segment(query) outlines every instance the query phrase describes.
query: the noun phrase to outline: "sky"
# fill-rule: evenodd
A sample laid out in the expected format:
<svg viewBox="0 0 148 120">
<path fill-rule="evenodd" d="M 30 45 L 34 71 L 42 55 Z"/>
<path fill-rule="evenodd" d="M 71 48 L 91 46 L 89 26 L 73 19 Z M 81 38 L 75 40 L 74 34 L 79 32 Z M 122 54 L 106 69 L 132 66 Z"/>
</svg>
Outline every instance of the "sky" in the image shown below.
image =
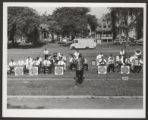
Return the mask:
<svg viewBox="0 0 148 120">
<path fill-rule="evenodd" d="M 108 13 L 109 11 L 107 8 L 103 7 L 91 7 L 90 10 L 90 14 L 95 15 L 97 15 L 95 16 L 99 19 L 101 17 L 103 16 L 101 15 Z M 46 14 L 52 14 L 52 12 L 57 8 L 53 7 L 48 8 L 50 7 L 33 7 L 33 9 L 35 9 L 40 15 L 45 13 L 46 11 Z"/>
</svg>

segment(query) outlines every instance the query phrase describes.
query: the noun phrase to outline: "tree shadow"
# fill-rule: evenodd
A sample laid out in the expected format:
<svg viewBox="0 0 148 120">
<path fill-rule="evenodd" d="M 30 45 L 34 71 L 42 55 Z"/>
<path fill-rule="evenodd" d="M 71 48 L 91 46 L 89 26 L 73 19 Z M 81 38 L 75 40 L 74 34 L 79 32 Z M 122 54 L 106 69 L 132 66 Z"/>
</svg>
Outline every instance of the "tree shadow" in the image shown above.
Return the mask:
<svg viewBox="0 0 148 120">
<path fill-rule="evenodd" d="M 34 44 L 26 44 L 22 45 L 18 44 L 9 44 L 7 45 L 8 49 L 26 49 L 35 48 L 39 48 L 45 45 L 47 43 L 40 43 L 36 44 L 32 45 Z"/>
</svg>

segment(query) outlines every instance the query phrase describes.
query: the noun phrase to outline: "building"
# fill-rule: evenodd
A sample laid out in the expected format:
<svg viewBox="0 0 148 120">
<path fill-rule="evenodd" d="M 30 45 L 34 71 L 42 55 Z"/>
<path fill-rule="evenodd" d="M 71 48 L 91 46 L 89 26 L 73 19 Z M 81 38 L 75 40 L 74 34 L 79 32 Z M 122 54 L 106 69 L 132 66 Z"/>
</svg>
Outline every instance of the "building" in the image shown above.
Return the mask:
<svg viewBox="0 0 148 120">
<path fill-rule="evenodd" d="M 98 26 L 96 30 L 96 36 L 98 44 L 101 43 L 109 43 L 113 42 L 113 38 L 112 29 L 111 18 L 110 20 L 111 17 L 109 13 L 104 15 L 98 20 Z"/>
</svg>

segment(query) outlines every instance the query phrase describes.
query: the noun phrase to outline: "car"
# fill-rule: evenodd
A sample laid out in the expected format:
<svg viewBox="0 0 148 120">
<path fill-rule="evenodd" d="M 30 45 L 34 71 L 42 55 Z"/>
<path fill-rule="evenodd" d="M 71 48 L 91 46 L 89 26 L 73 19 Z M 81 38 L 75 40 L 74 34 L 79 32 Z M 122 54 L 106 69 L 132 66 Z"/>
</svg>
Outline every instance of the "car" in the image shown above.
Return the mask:
<svg viewBox="0 0 148 120">
<path fill-rule="evenodd" d="M 130 44 L 128 45 L 132 46 L 139 45 L 143 45 L 143 39 L 141 37 L 141 39 L 130 42 Z"/>
<path fill-rule="evenodd" d="M 117 45 L 121 45 L 127 43 L 125 42 L 130 43 L 130 41 L 128 41 L 124 40 L 126 39 L 118 39 L 118 38 L 114 40 L 113 43 L 113 44 Z"/>
<path fill-rule="evenodd" d="M 142 38 L 138 40 L 136 42 L 137 45 L 143 45 L 143 39 Z"/>
</svg>

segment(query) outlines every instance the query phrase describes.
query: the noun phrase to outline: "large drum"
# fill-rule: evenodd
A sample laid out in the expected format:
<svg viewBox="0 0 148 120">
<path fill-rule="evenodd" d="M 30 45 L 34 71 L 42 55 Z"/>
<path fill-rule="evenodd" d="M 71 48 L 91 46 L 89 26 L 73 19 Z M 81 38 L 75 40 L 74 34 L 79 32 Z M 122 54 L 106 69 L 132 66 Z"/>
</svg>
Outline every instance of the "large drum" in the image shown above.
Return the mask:
<svg viewBox="0 0 148 120">
<path fill-rule="evenodd" d="M 55 65 L 55 67 L 54 74 L 57 75 L 64 75 L 64 66 L 62 65 Z"/>
<path fill-rule="evenodd" d="M 121 74 L 130 74 L 130 67 L 128 66 L 121 66 Z"/>
<path fill-rule="evenodd" d="M 15 76 L 25 75 L 24 74 L 24 67 L 15 67 Z"/>
<path fill-rule="evenodd" d="M 29 70 L 29 75 L 34 76 L 34 75 L 38 75 L 38 67 L 30 67 Z"/>
<path fill-rule="evenodd" d="M 98 66 L 98 74 L 107 74 L 107 66 Z"/>
</svg>

